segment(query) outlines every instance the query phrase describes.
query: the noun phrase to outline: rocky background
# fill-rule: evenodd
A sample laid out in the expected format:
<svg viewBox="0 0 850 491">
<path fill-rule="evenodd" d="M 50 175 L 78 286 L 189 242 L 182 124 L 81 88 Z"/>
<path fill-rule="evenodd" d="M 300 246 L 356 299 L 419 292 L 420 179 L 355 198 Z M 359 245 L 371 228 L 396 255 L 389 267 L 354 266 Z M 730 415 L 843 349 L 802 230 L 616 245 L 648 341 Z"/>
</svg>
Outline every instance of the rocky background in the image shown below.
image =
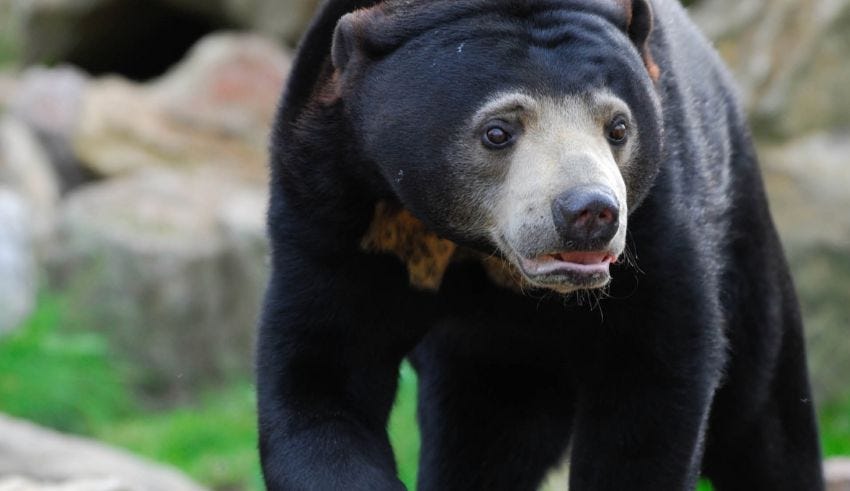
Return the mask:
<svg viewBox="0 0 850 491">
<path fill-rule="evenodd" d="M 0 337 L 17 329 L 37 306 L 40 291 L 57 291 L 68 297 L 83 325 L 106 335 L 112 349 L 137 367 L 129 381 L 149 398 L 168 403 L 192 398 L 198 389 L 250 371 L 253 327 L 265 280 L 267 246 L 264 234 L 267 132 L 295 45 L 318 0 L 0 0 Z M 822 404 L 850 398 L 850 84 L 850 0 L 691 0 L 691 12 L 732 68 L 753 122 L 774 214 L 794 272 L 803 305 L 815 394 Z M 40 483 L 82 475 L 44 465 L 27 466 L 32 444 L 6 444 L 6 434 L 31 435 L 43 431 L 0 417 L 0 491 L 42 489 Z M 119 480 L 84 481 L 77 489 L 194 489 L 190 483 L 162 485 L 144 475 L 176 479 L 168 469 L 160 472 L 114 471 Z M 62 455 L 61 445 L 93 445 L 40 434 L 34 440 L 48 448 L 41 455 Z M 833 490 L 850 490 L 847 462 L 835 461 L 832 472 L 845 475 L 843 488 L 837 476 Z"/>
</svg>

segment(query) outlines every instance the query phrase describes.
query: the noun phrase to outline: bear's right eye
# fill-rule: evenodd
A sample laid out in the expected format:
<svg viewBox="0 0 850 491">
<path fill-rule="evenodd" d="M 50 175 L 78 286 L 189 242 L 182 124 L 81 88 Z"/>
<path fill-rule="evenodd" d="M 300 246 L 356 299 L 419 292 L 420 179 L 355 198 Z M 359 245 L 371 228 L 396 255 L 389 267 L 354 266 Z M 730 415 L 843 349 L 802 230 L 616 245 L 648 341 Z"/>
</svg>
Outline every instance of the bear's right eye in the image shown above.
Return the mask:
<svg viewBox="0 0 850 491">
<path fill-rule="evenodd" d="M 492 124 L 486 128 L 482 137 L 482 142 L 486 147 L 494 149 L 501 149 L 507 147 L 512 143 L 513 139 L 511 132 L 503 126 L 498 124 Z"/>
</svg>

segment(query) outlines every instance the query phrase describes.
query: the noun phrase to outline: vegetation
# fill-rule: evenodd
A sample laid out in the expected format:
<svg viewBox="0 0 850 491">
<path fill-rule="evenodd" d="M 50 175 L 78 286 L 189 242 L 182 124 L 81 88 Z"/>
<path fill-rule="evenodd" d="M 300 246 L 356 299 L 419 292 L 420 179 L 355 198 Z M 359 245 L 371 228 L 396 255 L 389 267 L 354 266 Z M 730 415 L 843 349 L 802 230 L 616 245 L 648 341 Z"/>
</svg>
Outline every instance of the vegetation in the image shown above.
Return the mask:
<svg viewBox="0 0 850 491">
<path fill-rule="evenodd" d="M 181 469 L 200 482 L 219 490 L 261 490 L 262 486 L 256 450 L 255 404 L 253 387 L 248 380 L 235 381 L 208 393 L 192 404 L 168 409 L 148 409 L 125 382 L 130 369 L 111 356 L 106 342 L 102 335 L 68 327 L 68 309 L 62 300 L 50 296 L 42 298 L 40 308 L 19 331 L 0 340 L 0 411 L 61 430 L 87 435 Z M 416 377 L 411 367 L 405 363 L 400 372 L 399 396 L 390 421 L 389 432 L 397 457 L 400 476 L 410 489 L 414 489 L 420 437 L 415 423 Z M 824 450 L 827 455 L 850 455 L 850 396 L 845 400 L 822 407 L 820 416 Z M 710 485 L 702 482 L 699 491 L 710 491 Z"/>
<path fill-rule="evenodd" d="M 3 9 L 3 5 L 0 5 L 0 68 L 17 63 L 20 58 L 20 50 L 18 45 L 11 34 L 11 23 L 4 18 L 8 15 Z"/>
</svg>

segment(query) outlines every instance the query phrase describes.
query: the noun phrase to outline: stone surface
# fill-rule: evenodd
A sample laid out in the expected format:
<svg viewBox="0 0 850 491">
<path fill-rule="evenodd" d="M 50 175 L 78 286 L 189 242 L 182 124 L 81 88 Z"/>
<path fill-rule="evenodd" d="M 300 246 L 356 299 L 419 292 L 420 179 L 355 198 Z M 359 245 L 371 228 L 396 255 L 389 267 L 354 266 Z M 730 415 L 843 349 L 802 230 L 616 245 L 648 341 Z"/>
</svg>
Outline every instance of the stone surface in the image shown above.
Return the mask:
<svg viewBox="0 0 850 491">
<path fill-rule="evenodd" d="M 294 46 L 309 22 L 315 9 L 319 3 L 319 0 L 224 0 L 224 7 L 226 15 L 234 20 L 238 25 L 260 31 L 274 36 L 285 41 Z M 203 0 L 191 0 L 196 3 Z M 174 1 L 188 1 L 186 0 L 170 0 Z"/>
<path fill-rule="evenodd" d="M 166 0 L 170 3 L 212 17 L 224 17 L 239 27 L 252 29 L 276 37 L 294 45 L 305 28 L 320 0 L 223 0 L 219 2 L 210 2 L 206 0 Z"/>
<path fill-rule="evenodd" d="M 124 451 L 108 447 L 102 444 L 39 427 L 30 423 L 0 415 L 0 466 L 0 491 L 200 491 L 204 489 L 173 469 L 137 458 Z"/>
<path fill-rule="evenodd" d="M 763 144 L 759 150 L 767 186 L 772 200 L 772 207 L 779 230 L 790 253 L 795 254 L 799 249 L 816 245 L 821 245 L 838 248 L 847 248 L 850 243 L 850 215 L 844 211 L 850 209 L 850 164 L 850 131 L 812 134 L 778 144 Z"/>
<path fill-rule="evenodd" d="M 190 167 L 217 165 L 239 170 L 242 176 L 260 181 L 265 179 L 267 134 L 290 62 L 289 56 L 267 40 L 251 35 L 220 34 L 206 38 L 194 48 L 187 60 L 152 85 L 139 85 L 116 77 L 96 81 L 89 86 L 73 141 L 76 154 L 88 167 L 101 176 L 114 176 L 153 166 L 170 167 Z"/>
<path fill-rule="evenodd" d="M 0 478 L 0 491 L 135 491 L 139 487 L 134 487 L 116 478 L 75 479 L 66 481 L 60 483 L 52 482 L 42 482 L 24 478 L 17 476 Z"/>
<path fill-rule="evenodd" d="M 19 82 L 17 77 L 9 71 L 0 71 L 0 111 L 3 111 L 8 106 L 13 95 L 17 90 L 18 84 Z"/>
<path fill-rule="evenodd" d="M 39 131 L 69 138 L 78 119 L 82 104 L 82 99 L 89 78 L 80 70 L 71 66 L 60 66 L 53 69 L 35 65 L 22 73 L 10 105 L 12 114 Z"/>
<path fill-rule="evenodd" d="M 78 69 L 70 66 L 62 66 L 51 68 L 38 66 L 27 69 L 22 73 L 13 93 L 9 100 L 9 110 L 11 114 L 31 127 L 46 150 L 60 180 L 61 190 L 68 190 L 88 180 L 89 176 L 81 166 L 71 147 L 71 139 L 81 113 L 84 93 L 89 81 L 88 77 Z"/>
<path fill-rule="evenodd" d="M 263 220 L 266 198 L 264 185 L 246 184 L 213 168 L 187 173 L 153 169 L 88 187 L 70 196 L 60 218 L 59 235 L 51 269 L 56 284 L 70 294 L 74 305 L 86 306 L 83 322 L 107 333 L 116 348 L 146 371 L 145 380 L 150 390 L 179 395 L 199 389 L 201 383 L 216 381 L 231 373 L 250 374 L 255 321 L 266 279 L 266 246 Z"/>
<path fill-rule="evenodd" d="M 850 458 L 845 457 L 843 458 L 836 458 L 830 459 L 825 462 L 825 479 L 827 484 L 826 491 L 850 491 Z"/>
<path fill-rule="evenodd" d="M 59 200 L 59 182 L 46 152 L 31 130 L 22 123 L 12 118 L 0 116 L 0 183 L 16 191 L 25 202 L 30 211 L 29 228 L 35 243 L 40 249 L 49 241 L 53 233 L 56 211 Z"/>
<path fill-rule="evenodd" d="M 32 311 L 35 305 L 36 289 L 35 263 L 32 251 L 29 226 L 30 214 L 23 200 L 15 193 L 0 185 L 0 335 L 18 327 Z"/>
<path fill-rule="evenodd" d="M 850 126 L 850 98 L 846 97 L 847 83 L 850 78 L 850 65 L 847 61 L 847 53 L 850 49 L 850 0 L 704 0 L 692 9 L 693 17 L 707 33 L 731 67 L 741 87 L 757 132 L 763 136 L 784 137 L 841 126 Z"/>
</svg>

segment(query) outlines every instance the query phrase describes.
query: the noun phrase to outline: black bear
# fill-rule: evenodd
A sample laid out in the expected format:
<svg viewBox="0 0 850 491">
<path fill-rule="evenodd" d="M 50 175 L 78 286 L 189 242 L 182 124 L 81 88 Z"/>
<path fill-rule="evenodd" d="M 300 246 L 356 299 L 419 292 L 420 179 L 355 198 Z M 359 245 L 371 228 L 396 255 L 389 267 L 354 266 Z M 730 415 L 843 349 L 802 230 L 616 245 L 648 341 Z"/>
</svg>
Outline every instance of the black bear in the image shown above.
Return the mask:
<svg viewBox="0 0 850 491">
<path fill-rule="evenodd" d="M 571 490 L 692 490 L 703 475 L 719 490 L 822 490 L 818 439 L 806 368 L 800 316 L 791 279 L 769 212 L 749 131 L 731 80 L 714 51 L 674 0 L 328 0 L 302 41 L 272 133 L 269 232 L 272 245 L 271 275 L 258 338 L 259 436 L 265 483 L 270 490 L 402 490 L 385 428 L 395 393 L 400 362 L 407 356 L 419 374 L 419 420 L 422 441 L 419 490 L 531 490 L 568 453 Z"/>
</svg>

